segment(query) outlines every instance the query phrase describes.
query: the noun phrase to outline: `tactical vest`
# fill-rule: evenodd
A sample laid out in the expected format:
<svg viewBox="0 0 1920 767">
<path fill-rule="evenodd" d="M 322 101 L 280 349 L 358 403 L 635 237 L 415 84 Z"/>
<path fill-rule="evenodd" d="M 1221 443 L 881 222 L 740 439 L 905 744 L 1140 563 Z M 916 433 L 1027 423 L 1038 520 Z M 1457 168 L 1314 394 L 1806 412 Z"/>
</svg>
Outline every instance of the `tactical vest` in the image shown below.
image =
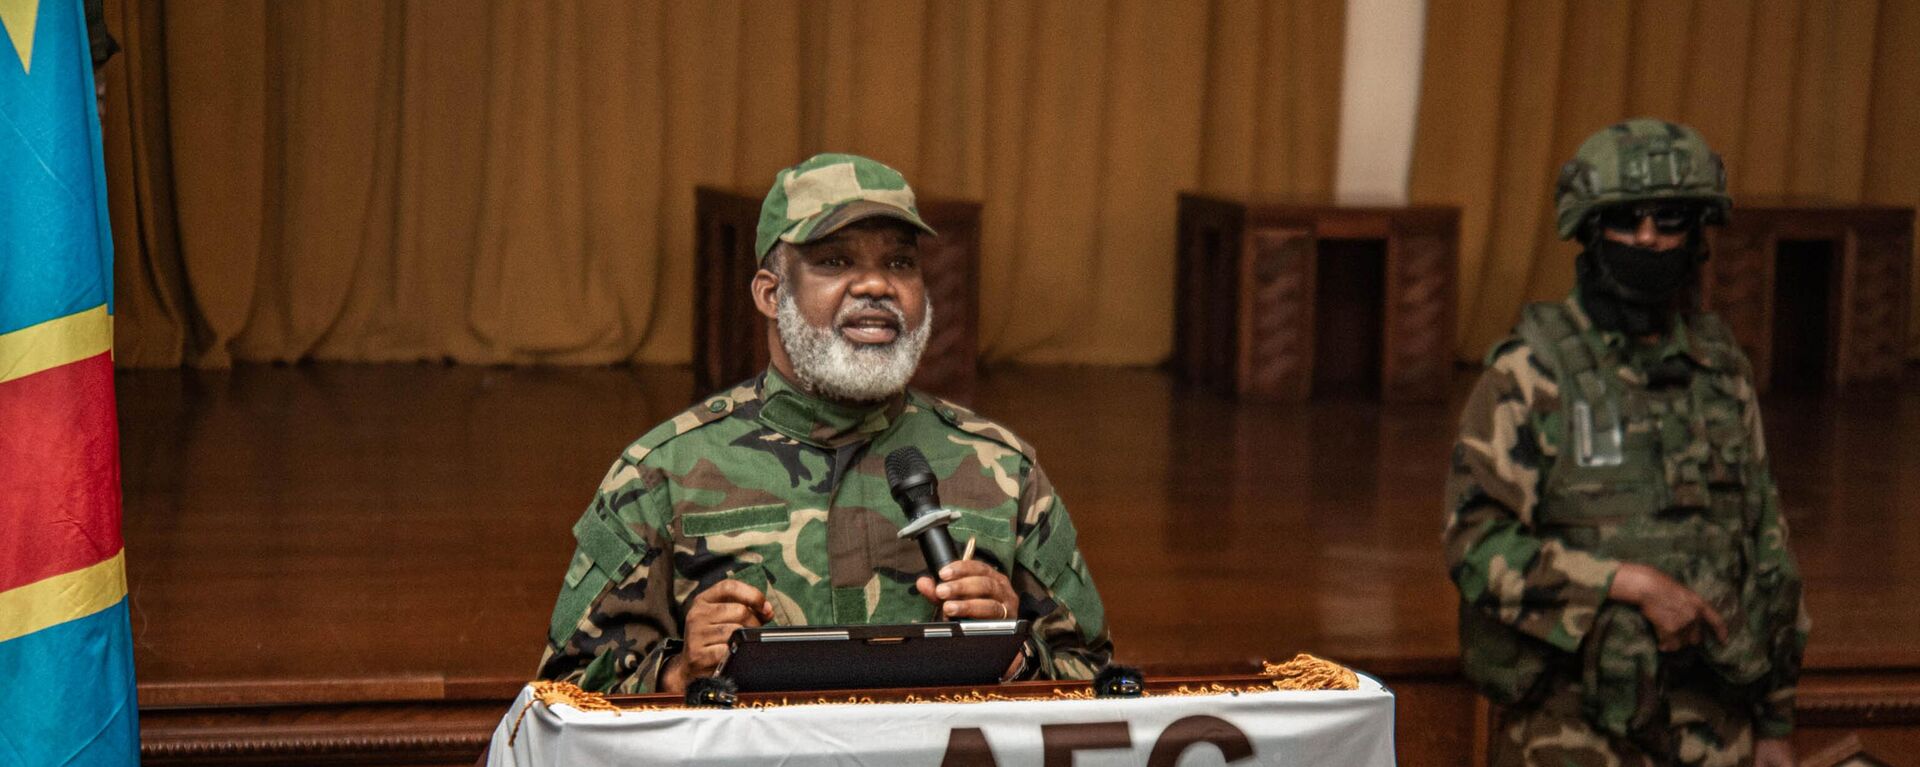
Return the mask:
<svg viewBox="0 0 1920 767">
<path fill-rule="evenodd" d="M 1740 398 L 1746 362 L 1725 327 L 1710 314 L 1687 318 L 1690 341 L 1711 363 L 1710 369 L 1695 368 L 1687 382 L 1653 388 L 1624 370 L 1620 354 L 1580 331 L 1577 320 L 1563 303 L 1536 303 L 1526 308 L 1516 333 L 1559 384 L 1560 410 L 1533 418 L 1542 442 L 1543 474 L 1534 522 L 1535 534 L 1596 555 L 1653 566 L 1700 594 L 1725 620 L 1730 634 L 1724 643 L 1708 637 L 1699 658 L 1731 686 L 1751 684 L 1769 670 L 1769 649 L 1762 642 L 1779 611 L 1768 608 L 1774 598 L 1752 576 L 1756 530 L 1769 490 L 1755 435 L 1749 434 Z M 1608 602 L 1576 658 L 1463 604 L 1461 625 L 1464 671 L 1495 703 L 1514 704 L 1543 693 L 1549 668 L 1579 677 L 1589 711 L 1605 729 L 1622 730 L 1647 723 L 1660 697 L 1660 664 L 1651 627 L 1635 608 Z"/>
</svg>

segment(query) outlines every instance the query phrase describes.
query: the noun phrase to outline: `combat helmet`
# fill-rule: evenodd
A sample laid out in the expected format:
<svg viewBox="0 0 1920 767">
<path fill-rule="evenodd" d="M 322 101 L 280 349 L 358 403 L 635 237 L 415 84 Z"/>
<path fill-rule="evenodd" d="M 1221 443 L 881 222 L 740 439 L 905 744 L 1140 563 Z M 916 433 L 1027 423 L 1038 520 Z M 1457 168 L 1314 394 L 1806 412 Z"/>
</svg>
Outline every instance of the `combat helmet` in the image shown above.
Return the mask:
<svg viewBox="0 0 1920 767">
<path fill-rule="evenodd" d="M 1731 206 L 1723 162 L 1697 130 L 1685 125 L 1651 118 L 1637 118 L 1603 128 L 1583 141 L 1573 158 L 1562 166 L 1556 186 L 1557 232 L 1561 239 L 1574 238 L 1599 209 L 1613 205 L 1655 200 L 1690 200 L 1702 203 L 1702 224 L 1723 224 Z"/>
</svg>

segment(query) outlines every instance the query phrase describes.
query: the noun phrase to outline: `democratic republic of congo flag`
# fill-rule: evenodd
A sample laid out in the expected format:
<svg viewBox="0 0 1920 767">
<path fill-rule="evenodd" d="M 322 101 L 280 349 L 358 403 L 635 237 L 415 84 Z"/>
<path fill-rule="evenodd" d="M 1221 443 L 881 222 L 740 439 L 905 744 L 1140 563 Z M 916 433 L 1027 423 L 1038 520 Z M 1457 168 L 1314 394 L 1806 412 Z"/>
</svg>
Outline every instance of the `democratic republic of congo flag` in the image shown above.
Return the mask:
<svg viewBox="0 0 1920 767">
<path fill-rule="evenodd" d="M 0 251 L 0 765 L 137 765 L 139 740 L 121 526 L 120 483 L 111 351 L 111 252 L 102 155 L 82 0 L 0 0 Z"/>
</svg>

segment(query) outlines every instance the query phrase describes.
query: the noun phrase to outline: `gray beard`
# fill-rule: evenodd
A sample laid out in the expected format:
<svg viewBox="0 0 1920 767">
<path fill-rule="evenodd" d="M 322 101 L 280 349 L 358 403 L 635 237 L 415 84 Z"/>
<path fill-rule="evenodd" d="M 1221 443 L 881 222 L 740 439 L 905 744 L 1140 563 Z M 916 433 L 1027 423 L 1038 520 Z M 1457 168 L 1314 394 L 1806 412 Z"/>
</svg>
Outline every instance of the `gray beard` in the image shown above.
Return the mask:
<svg viewBox="0 0 1920 767">
<path fill-rule="evenodd" d="M 929 338 L 933 310 L 929 303 L 919 327 L 906 331 L 904 316 L 893 303 L 863 299 L 842 306 L 830 327 L 813 326 L 801 316 L 791 293 L 783 283 L 777 290 L 776 327 L 799 385 L 810 392 L 829 399 L 851 402 L 877 402 L 905 390 Z M 893 314 L 903 329 L 891 343 L 873 345 L 852 343 L 837 331 L 843 317 L 858 309 L 876 309 Z"/>
</svg>

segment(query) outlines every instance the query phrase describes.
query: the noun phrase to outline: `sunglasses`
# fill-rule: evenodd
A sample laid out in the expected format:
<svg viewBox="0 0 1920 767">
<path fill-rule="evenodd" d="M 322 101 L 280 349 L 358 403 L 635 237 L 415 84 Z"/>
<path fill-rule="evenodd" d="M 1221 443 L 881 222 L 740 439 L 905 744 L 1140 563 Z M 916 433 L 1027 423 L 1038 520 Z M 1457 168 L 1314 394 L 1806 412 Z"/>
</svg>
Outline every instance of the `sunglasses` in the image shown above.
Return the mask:
<svg viewBox="0 0 1920 767">
<path fill-rule="evenodd" d="M 1600 226 L 1605 229 L 1620 232 L 1633 232 L 1638 230 L 1642 221 L 1651 218 L 1656 230 L 1662 234 L 1672 235 L 1685 233 L 1701 221 L 1702 208 L 1697 205 L 1667 203 L 1612 207 L 1601 211 L 1598 220 Z"/>
</svg>

